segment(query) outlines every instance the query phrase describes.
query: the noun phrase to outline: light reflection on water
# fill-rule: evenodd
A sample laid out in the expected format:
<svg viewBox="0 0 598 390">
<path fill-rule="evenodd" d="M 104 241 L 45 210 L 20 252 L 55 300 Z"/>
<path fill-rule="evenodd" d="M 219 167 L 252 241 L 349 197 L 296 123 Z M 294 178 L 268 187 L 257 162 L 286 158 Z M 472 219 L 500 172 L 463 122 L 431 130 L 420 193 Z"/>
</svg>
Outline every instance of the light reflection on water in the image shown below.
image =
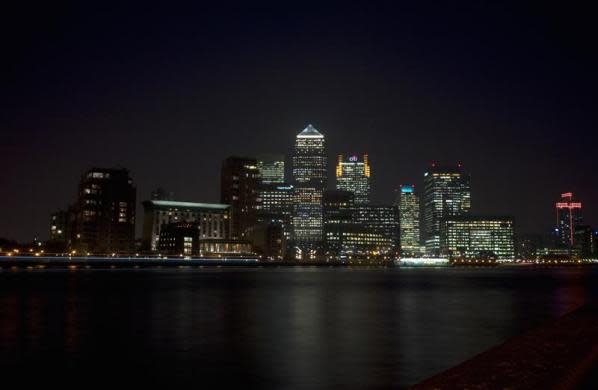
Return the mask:
<svg viewBox="0 0 598 390">
<path fill-rule="evenodd" d="M 589 268 L 410 269 L 354 268 L 349 269 L 303 268 L 251 269 L 206 268 L 178 270 L 95 270 L 59 271 L 54 270 L 6 272 L 0 274 L 0 361 L 8 372 L 20 376 L 33 368 L 47 379 L 59 379 L 66 368 L 71 376 L 86 378 L 93 374 L 99 382 L 111 383 L 119 376 L 137 384 L 180 384 L 190 381 L 202 384 L 234 385 L 248 387 L 347 387 L 351 388 L 405 386 L 426 378 L 516 334 L 569 311 L 598 295 L 593 282 L 598 272 Z M 96 376 L 99 367 L 103 375 Z"/>
</svg>

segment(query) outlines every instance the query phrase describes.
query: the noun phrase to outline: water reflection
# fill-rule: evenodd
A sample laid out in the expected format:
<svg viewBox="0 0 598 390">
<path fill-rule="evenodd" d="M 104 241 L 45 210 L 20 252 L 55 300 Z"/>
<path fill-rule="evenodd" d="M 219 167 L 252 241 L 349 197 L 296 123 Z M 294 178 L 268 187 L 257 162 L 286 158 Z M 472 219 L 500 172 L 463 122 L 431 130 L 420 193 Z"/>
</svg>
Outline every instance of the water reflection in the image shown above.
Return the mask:
<svg viewBox="0 0 598 390">
<path fill-rule="evenodd" d="M 189 383 L 281 388 L 310 386 L 351 388 L 405 386 L 451 366 L 515 334 L 568 311 L 598 295 L 592 281 L 597 271 L 588 269 L 362 269 L 281 268 L 277 269 L 252 269 L 56 271 L 14 272 L 0 274 L 0 361 L 10 375 L 19 375 L 21 381 L 36 379 L 25 374 L 33 367 L 47 379 L 60 379 L 66 367 L 72 376 L 110 382 L 122 376 L 138 384 L 178 384 Z"/>
</svg>

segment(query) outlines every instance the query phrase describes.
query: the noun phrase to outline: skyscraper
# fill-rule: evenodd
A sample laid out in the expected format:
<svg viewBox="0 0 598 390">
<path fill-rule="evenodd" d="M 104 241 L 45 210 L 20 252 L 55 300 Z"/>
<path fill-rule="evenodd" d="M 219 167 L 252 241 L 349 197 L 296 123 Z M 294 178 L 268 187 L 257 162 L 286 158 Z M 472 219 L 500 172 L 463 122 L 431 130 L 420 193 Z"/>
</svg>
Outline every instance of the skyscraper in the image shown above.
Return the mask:
<svg viewBox="0 0 598 390">
<path fill-rule="evenodd" d="M 415 191 L 415 185 L 401 185 L 395 204 L 399 211 L 400 241 L 400 252 L 401 256 L 416 256 L 420 254 L 420 206 L 419 199 Z"/>
<path fill-rule="evenodd" d="M 440 248 L 440 224 L 443 219 L 450 217 L 468 215 L 471 205 L 470 176 L 462 171 L 461 165 L 449 167 L 438 166 L 437 164 L 432 164 L 430 168 L 424 175 L 424 192 L 423 196 L 424 220 L 424 227 L 423 231 L 427 254 L 434 256 L 439 254 Z"/>
<path fill-rule="evenodd" d="M 272 154 L 266 154 L 257 156 L 257 167 L 260 172 L 263 185 L 264 184 L 281 184 L 285 182 L 285 162 L 284 155 Z"/>
<path fill-rule="evenodd" d="M 74 213 L 72 235 L 72 247 L 78 250 L 95 254 L 116 253 L 127 253 L 134 250 L 136 195 L 136 189 L 127 169 L 121 168 L 110 169 L 102 168 L 92 168 L 82 175 L 79 185 L 78 199 L 72 209 Z"/>
<path fill-rule="evenodd" d="M 322 240 L 322 194 L 327 185 L 327 161 L 324 136 L 309 124 L 303 131 L 296 136 L 295 151 L 293 158 L 293 175 L 295 187 L 295 195 L 294 210 L 292 222 L 293 226 L 295 243 L 302 252 L 302 256 L 305 256 L 305 250 L 313 250 L 315 244 Z"/>
<path fill-rule="evenodd" d="M 355 195 L 355 205 L 367 205 L 370 201 L 370 180 L 371 170 L 367 154 L 359 155 L 354 154 L 346 156 L 341 154 L 338 158 L 336 169 L 336 189 L 353 192 Z"/>
<path fill-rule="evenodd" d="M 575 226 L 582 224 L 582 206 L 581 202 L 574 201 L 573 193 L 569 192 L 561 194 L 561 199 L 555 204 L 556 211 L 557 225 L 555 230 L 558 246 L 571 249 L 574 245 L 575 237 Z"/>
<path fill-rule="evenodd" d="M 236 239 L 240 239 L 244 237 L 247 230 L 257 223 L 257 213 L 259 202 L 259 186 L 261 182 L 256 160 L 251 158 L 238 157 L 232 156 L 223 161 L 221 172 L 221 203 L 231 205 L 231 238 Z"/>
</svg>

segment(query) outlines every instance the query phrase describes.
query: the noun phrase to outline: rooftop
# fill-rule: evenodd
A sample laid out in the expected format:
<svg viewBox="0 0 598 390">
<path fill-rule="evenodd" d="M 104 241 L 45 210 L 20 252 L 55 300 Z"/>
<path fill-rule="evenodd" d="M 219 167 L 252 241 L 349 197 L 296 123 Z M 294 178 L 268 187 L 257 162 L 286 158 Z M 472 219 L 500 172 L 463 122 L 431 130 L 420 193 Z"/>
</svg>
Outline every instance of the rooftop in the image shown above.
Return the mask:
<svg viewBox="0 0 598 390">
<path fill-rule="evenodd" d="M 177 201 L 155 200 L 149 200 L 144 202 L 143 201 L 144 206 L 151 206 L 154 208 L 176 208 L 199 209 L 203 209 L 224 210 L 228 209 L 230 206 L 226 204 L 212 203 L 201 203 L 191 202 Z"/>
<path fill-rule="evenodd" d="M 324 136 L 316 129 L 310 124 L 302 131 L 302 132 L 297 135 L 298 138 L 324 138 Z"/>
</svg>

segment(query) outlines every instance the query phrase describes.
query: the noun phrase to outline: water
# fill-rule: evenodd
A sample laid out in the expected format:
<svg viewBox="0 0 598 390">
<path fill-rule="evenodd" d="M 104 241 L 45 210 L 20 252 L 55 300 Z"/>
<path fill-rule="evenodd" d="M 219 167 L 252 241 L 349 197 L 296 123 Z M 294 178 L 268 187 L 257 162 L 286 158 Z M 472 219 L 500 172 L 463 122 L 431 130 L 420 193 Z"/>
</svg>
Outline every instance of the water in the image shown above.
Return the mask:
<svg viewBox="0 0 598 390">
<path fill-rule="evenodd" d="M 341 387 L 348 388 L 404 387 L 431 376 L 521 332 L 561 315 L 598 296 L 596 268 L 484 268 L 472 269 L 438 268 L 434 269 L 334 268 L 228 268 L 129 270 L 78 270 L 0 271 L 0 361 L 4 381 L 17 378 L 23 386 L 32 382 L 60 383 L 71 386 L 132 384 L 145 385 L 222 387 L 265 388 Z"/>
</svg>

